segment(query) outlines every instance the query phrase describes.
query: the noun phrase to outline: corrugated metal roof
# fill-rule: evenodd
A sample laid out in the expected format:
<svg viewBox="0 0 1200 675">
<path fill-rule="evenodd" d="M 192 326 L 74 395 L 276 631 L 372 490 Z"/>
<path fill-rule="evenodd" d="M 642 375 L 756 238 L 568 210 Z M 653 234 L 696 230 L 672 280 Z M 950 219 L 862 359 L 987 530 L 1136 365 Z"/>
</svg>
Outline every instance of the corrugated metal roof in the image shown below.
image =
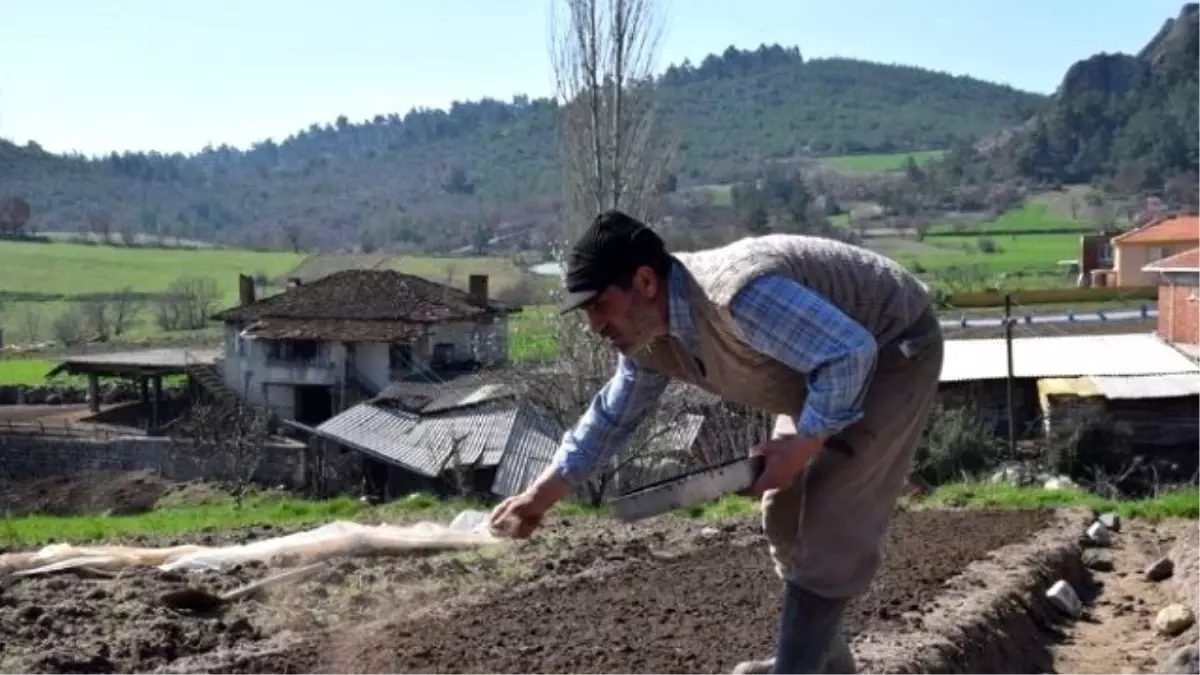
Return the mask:
<svg viewBox="0 0 1200 675">
<path fill-rule="evenodd" d="M 444 453 L 430 448 L 422 432 L 428 429 L 419 429 L 420 418 L 404 411 L 389 409 L 363 403 L 349 409 L 317 426 L 315 430 L 317 434 L 404 467 L 422 475 L 433 476 L 438 474 L 445 460 Z"/>
<path fill-rule="evenodd" d="M 492 489 L 493 493 L 506 497 L 516 495 L 530 485 L 552 460 L 558 446 L 557 431 L 549 418 L 538 414 L 528 406 L 522 406 L 518 411 L 508 445 L 499 461 Z"/>
<path fill-rule="evenodd" d="M 1191 373 L 1128 377 L 1094 376 L 1089 378 L 1104 397 L 1114 400 L 1175 398 L 1200 395 L 1200 374 Z"/>
<path fill-rule="evenodd" d="M 1099 375 L 1125 376 L 1200 372 L 1200 366 L 1151 334 L 1119 334 L 1115 335 L 1083 335 L 1013 338 L 1014 376 L 1022 378 L 1075 377 Z M 965 340 L 947 340 L 940 382 L 950 382 L 1002 379 L 1008 375 L 1005 339 L 969 339 Z"/>
<path fill-rule="evenodd" d="M 1042 378 L 1037 381 L 1037 391 L 1045 404 L 1045 397 L 1054 396 L 1095 397 L 1103 395 L 1090 378 Z"/>
<path fill-rule="evenodd" d="M 476 405 L 513 395 L 512 388 L 506 385 L 492 383 L 461 389 L 450 389 L 439 395 L 420 410 L 424 413 L 434 413 L 452 409 Z"/>
<path fill-rule="evenodd" d="M 647 448 L 648 454 L 676 454 L 682 452 L 688 452 L 694 444 L 700 432 L 705 420 L 704 416 L 696 414 L 685 414 L 676 417 L 665 424 L 660 424 L 650 441 Z"/>
<path fill-rule="evenodd" d="M 451 465 L 489 467 L 498 465 L 510 441 L 519 407 L 511 401 L 500 401 L 490 405 L 468 409 L 458 413 L 424 417 L 405 411 L 367 403 L 353 407 L 316 427 L 319 435 L 369 453 L 423 475 L 435 477 Z M 456 440 L 460 440 L 457 459 L 454 455 Z"/>
</svg>

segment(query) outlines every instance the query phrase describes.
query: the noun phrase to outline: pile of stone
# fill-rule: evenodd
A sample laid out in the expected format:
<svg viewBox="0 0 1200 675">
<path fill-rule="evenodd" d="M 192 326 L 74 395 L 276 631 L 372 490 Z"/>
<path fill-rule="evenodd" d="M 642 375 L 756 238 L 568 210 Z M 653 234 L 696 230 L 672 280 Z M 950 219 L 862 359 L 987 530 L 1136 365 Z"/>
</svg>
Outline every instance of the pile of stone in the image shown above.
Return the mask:
<svg viewBox="0 0 1200 675">
<path fill-rule="evenodd" d="M 1101 572 L 1111 572 L 1114 568 L 1112 556 L 1108 550 L 1114 543 L 1115 538 L 1121 529 L 1121 519 L 1117 513 L 1100 513 L 1090 524 L 1079 541 L 1084 548 L 1081 557 L 1082 563 L 1091 570 Z M 1172 603 L 1162 608 L 1157 614 L 1153 622 L 1153 630 L 1165 638 L 1173 638 L 1182 634 L 1195 624 L 1196 618 L 1192 609 L 1182 603 Z M 1082 603 L 1074 588 L 1064 579 L 1059 579 L 1046 591 L 1046 598 L 1057 610 L 1072 618 L 1080 618 L 1083 610 Z M 1177 650 L 1166 659 L 1161 666 L 1161 673 L 1200 673 L 1200 649 L 1195 645 L 1187 645 Z M 1175 562 L 1168 556 L 1163 556 L 1141 572 L 1146 582 L 1159 583 L 1171 578 L 1175 571 Z"/>
</svg>

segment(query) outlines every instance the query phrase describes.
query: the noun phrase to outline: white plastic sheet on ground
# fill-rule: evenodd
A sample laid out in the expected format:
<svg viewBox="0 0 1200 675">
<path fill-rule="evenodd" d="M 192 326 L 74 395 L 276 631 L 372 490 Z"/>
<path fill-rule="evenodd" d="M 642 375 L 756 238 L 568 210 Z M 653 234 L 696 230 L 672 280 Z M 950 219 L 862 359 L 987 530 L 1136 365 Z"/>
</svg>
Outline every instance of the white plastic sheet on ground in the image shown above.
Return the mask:
<svg viewBox="0 0 1200 675">
<path fill-rule="evenodd" d="M 465 511 L 458 514 L 448 525 L 427 521 L 401 526 L 384 524 L 373 526 L 347 521 L 337 521 L 310 530 L 240 545 L 209 547 L 190 545 L 162 548 L 145 548 L 114 546 L 77 546 L 70 544 L 52 544 L 32 553 L 8 554 L 0 557 L 0 575 L 28 576 L 81 567 L 109 571 L 131 566 L 155 566 L 162 570 L 220 570 L 247 562 L 261 562 L 272 566 L 315 562 L 332 558 L 374 555 L 398 555 L 418 551 L 435 551 L 475 548 L 499 543 L 505 540 L 490 533 L 487 522 L 488 514 L 480 511 Z"/>
</svg>

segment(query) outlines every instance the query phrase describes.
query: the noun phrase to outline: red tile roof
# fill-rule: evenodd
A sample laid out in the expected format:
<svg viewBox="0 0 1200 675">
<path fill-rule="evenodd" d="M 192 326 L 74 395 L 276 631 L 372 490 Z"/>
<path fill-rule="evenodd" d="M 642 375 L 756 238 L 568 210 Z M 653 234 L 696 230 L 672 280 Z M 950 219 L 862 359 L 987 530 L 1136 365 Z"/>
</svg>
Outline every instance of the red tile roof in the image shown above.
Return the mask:
<svg viewBox="0 0 1200 675">
<path fill-rule="evenodd" d="M 1170 216 L 1154 221 L 1134 230 L 1124 233 L 1113 238 L 1112 242 L 1118 244 L 1131 243 L 1146 244 L 1171 243 L 1193 241 L 1200 243 L 1200 217 L 1194 214 Z"/>
<path fill-rule="evenodd" d="M 1156 261 L 1144 267 L 1146 271 L 1165 270 L 1200 271 L 1200 248 L 1194 248 L 1175 255 Z"/>
</svg>

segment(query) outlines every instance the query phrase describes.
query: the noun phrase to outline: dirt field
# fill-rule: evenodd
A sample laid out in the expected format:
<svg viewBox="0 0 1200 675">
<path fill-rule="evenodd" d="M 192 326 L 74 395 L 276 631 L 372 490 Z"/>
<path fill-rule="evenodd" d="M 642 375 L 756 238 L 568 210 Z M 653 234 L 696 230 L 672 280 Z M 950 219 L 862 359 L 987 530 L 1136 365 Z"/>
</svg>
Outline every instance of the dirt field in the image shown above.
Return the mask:
<svg viewBox="0 0 1200 675">
<path fill-rule="evenodd" d="M 149 470 L 132 472 L 98 471 L 71 477 L 55 477 L 23 481 L 7 481 L 0 478 L 0 513 L 7 513 L 11 516 L 38 513 L 63 516 L 93 513 L 108 513 L 116 515 L 137 513 L 152 509 L 173 487 L 155 473 Z"/>
<path fill-rule="evenodd" d="M 164 601 L 164 594 L 192 586 L 221 591 L 264 576 L 265 569 L 251 565 L 230 573 L 187 576 L 148 570 L 127 571 L 116 578 L 84 578 L 73 574 L 9 580 L 0 593 L 0 672 L 330 672 L 727 672 L 737 661 L 770 654 L 780 593 L 754 519 L 714 524 L 662 518 L 633 527 L 595 519 L 554 522 L 541 538 L 496 551 L 400 560 L 335 561 L 319 577 L 264 597 L 207 612 L 185 610 Z M 1049 522 L 1050 513 L 932 511 L 898 514 L 887 548 L 886 565 L 869 593 L 853 605 L 847 622 L 856 639 L 869 641 L 912 630 L 952 579 L 999 547 L 1020 543 Z M 243 541 L 279 533 L 261 530 L 230 535 Z"/>
</svg>

